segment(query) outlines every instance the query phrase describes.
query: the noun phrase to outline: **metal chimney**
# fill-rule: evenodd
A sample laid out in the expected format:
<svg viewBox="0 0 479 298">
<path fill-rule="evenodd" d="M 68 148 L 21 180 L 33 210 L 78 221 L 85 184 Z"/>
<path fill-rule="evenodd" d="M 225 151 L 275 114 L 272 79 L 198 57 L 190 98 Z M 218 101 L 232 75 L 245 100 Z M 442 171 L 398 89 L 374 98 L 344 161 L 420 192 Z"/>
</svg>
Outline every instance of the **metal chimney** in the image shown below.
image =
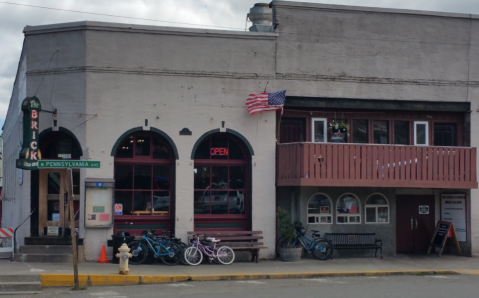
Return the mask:
<svg viewBox="0 0 479 298">
<path fill-rule="evenodd" d="M 273 30 L 271 30 L 272 16 L 272 10 L 267 3 L 256 3 L 250 10 L 248 17 L 253 24 L 249 29 L 249 31 L 260 32 L 269 32 Z"/>
</svg>

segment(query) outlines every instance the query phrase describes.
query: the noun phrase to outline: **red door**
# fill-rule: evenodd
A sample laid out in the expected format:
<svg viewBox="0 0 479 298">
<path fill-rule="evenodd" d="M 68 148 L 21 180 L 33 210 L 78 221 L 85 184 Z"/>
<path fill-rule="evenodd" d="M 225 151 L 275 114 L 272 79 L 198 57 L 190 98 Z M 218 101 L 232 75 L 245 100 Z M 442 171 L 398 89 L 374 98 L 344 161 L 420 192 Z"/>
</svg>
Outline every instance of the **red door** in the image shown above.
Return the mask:
<svg viewBox="0 0 479 298">
<path fill-rule="evenodd" d="M 422 253 L 427 251 L 433 233 L 435 228 L 435 205 L 434 207 L 435 200 L 433 195 L 401 195 L 396 197 L 396 226 L 397 248 L 397 253 Z"/>
</svg>

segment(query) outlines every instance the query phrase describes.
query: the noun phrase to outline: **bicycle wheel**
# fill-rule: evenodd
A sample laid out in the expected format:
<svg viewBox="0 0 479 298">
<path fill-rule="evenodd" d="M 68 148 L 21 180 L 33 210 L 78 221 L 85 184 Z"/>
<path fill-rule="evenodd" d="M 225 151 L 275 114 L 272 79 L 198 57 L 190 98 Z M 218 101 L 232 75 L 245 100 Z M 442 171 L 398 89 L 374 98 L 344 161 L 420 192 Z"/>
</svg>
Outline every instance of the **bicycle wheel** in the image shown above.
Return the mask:
<svg viewBox="0 0 479 298">
<path fill-rule="evenodd" d="M 285 248 L 288 244 L 288 241 L 286 237 L 282 237 L 284 238 L 280 238 L 277 243 L 276 247 L 278 254 L 280 253 L 279 249 L 281 248 Z"/>
<path fill-rule="evenodd" d="M 203 258 L 203 255 L 201 251 L 196 247 L 193 246 L 188 248 L 184 251 L 183 257 L 187 264 L 194 266 L 198 265 L 202 262 Z"/>
<path fill-rule="evenodd" d="M 134 241 L 127 244 L 130 249 L 130 253 L 132 254 L 132 258 L 130 258 L 129 263 L 135 265 L 141 264 L 145 262 L 147 258 L 148 252 L 148 247 L 144 244 L 139 241 Z"/>
<path fill-rule="evenodd" d="M 316 239 L 312 245 L 312 254 L 316 259 L 321 260 L 326 260 L 330 258 L 332 256 L 333 252 L 333 246 L 332 242 L 327 240 L 323 238 L 324 239 Z"/>
<path fill-rule="evenodd" d="M 181 260 L 181 254 L 182 250 L 180 246 L 174 243 L 169 243 L 160 247 L 161 254 L 168 254 L 166 255 L 161 255 L 160 259 L 165 265 L 172 266 L 177 265 Z"/>
<path fill-rule="evenodd" d="M 216 255 L 217 256 L 216 258 L 219 262 L 225 265 L 229 265 L 230 264 L 234 261 L 235 257 L 235 253 L 234 252 L 230 247 L 226 246 L 222 246 L 217 250 Z"/>
</svg>

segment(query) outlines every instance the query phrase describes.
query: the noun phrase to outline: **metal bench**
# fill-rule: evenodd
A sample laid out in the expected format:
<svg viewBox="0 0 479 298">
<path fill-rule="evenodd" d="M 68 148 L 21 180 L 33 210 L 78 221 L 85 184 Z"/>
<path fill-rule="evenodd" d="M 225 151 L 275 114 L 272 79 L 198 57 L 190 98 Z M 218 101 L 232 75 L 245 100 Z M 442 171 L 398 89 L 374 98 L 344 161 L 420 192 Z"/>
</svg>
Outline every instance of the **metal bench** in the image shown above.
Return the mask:
<svg viewBox="0 0 479 298">
<path fill-rule="evenodd" d="M 262 231 L 193 231 L 187 232 L 189 241 L 194 234 L 198 235 L 204 234 L 209 237 L 213 237 L 222 241 L 217 244 L 231 247 L 235 251 L 248 251 L 252 253 L 252 257 L 251 262 L 257 261 L 255 262 L 258 263 L 259 250 L 267 248 L 266 246 L 263 246 L 263 242 L 259 242 L 260 239 L 263 239 Z"/>
<path fill-rule="evenodd" d="M 375 257 L 377 257 L 377 251 L 380 250 L 380 256 L 382 260 L 382 240 L 376 239 L 376 233 L 326 233 L 325 236 L 328 240 L 332 241 L 334 249 L 375 249 Z"/>
</svg>

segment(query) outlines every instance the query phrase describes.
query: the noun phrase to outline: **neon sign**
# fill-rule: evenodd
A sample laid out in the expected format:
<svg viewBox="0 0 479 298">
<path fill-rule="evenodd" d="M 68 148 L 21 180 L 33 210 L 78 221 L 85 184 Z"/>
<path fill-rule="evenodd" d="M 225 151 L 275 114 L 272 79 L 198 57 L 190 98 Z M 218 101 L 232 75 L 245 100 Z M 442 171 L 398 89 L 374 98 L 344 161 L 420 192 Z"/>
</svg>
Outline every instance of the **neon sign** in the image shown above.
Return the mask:
<svg viewBox="0 0 479 298">
<path fill-rule="evenodd" d="M 229 153 L 229 149 L 227 148 L 211 148 L 210 153 L 212 155 L 228 155 Z"/>
<path fill-rule="evenodd" d="M 39 122 L 39 113 L 41 109 L 41 103 L 37 97 L 25 98 L 22 103 L 23 119 L 23 140 L 22 149 L 17 160 L 17 168 L 21 168 L 29 170 L 32 169 L 37 169 L 38 160 L 42 159 L 38 144 Z"/>
</svg>

